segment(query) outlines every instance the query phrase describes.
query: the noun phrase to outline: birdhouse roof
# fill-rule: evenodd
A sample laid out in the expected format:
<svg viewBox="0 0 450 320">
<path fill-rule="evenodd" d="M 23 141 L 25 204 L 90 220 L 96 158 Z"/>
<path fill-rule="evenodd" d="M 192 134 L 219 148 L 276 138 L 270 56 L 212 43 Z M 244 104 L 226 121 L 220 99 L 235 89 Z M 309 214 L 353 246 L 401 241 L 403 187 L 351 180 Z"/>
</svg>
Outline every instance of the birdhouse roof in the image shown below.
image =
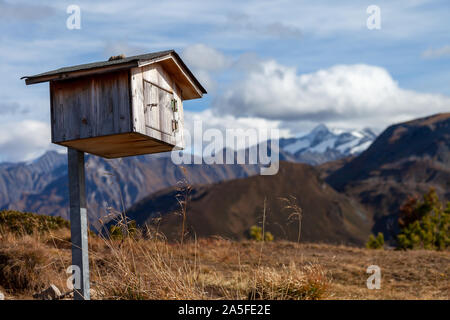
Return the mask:
<svg viewBox="0 0 450 320">
<path fill-rule="evenodd" d="M 22 77 L 25 81 L 27 85 L 44 82 L 74 78 L 100 73 L 110 72 L 138 67 L 157 62 L 161 63 L 174 77 L 175 80 L 182 90 L 189 93 L 184 100 L 198 98 L 207 92 L 174 50 L 163 51 L 127 57 L 120 59 L 96 62 L 61 68 L 36 75 Z"/>
</svg>

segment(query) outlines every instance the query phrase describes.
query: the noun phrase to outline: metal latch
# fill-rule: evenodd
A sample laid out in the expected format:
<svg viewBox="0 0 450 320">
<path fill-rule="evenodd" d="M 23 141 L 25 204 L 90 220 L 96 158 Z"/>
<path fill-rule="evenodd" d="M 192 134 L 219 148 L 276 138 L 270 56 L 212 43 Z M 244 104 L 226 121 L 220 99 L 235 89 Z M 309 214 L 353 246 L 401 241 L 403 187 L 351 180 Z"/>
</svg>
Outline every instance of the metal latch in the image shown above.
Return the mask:
<svg viewBox="0 0 450 320">
<path fill-rule="evenodd" d="M 144 109 L 144 113 L 148 112 L 147 111 L 147 107 L 150 107 L 150 112 L 153 107 L 157 107 L 159 105 L 156 103 L 149 103 L 151 104 L 147 104 Z"/>
</svg>

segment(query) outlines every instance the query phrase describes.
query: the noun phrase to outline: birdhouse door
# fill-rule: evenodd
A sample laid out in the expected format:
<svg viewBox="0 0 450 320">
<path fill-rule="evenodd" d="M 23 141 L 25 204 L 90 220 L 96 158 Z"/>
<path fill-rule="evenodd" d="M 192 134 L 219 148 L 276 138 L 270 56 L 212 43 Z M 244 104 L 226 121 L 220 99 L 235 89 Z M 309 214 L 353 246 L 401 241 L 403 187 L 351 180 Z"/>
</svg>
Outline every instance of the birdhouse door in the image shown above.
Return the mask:
<svg viewBox="0 0 450 320">
<path fill-rule="evenodd" d="M 159 132 L 164 135 L 172 136 L 176 128 L 174 126 L 174 114 L 175 110 L 173 107 L 173 93 L 158 87 L 149 82 L 144 81 L 144 109 L 146 126 Z"/>
</svg>

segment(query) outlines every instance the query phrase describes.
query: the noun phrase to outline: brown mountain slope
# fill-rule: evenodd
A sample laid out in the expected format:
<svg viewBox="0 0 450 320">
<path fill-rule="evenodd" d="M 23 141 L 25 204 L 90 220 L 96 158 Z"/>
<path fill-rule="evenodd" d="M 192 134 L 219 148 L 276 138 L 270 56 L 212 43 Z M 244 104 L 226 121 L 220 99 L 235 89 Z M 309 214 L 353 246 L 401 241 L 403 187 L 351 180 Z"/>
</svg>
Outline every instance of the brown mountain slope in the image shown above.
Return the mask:
<svg viewBox="0 0 450 320">
<path fill-rule="evenodd" d="M 253 225 L 260 225 L 263 218 L 264 202 L 266 198 L 266 230 L 271 232 L 277 239 L 297 240 L 298 232 L 298 225 L 296 221 L 289 222 L 290 211 L 285 209 L 285 205 L 279 198 L 293 195 L 303 210 L 302 233 L 302 241 L 310 241 L 361 244 L 367 239 L 370 227 L 364 211 L 359 205 L 344 195 L 338 193 L 320 178 L 317 170 L 309 165 L 281 162 L 279 173 L 273 176 L 259 176 L 229 181 L 207 186 L 193 187 L 187 211 L 187 228 L 190 236 L 206 237 L 216 235 L 233 239 L 242 239 L 247 237 L 249 228 Z M 179 239 L 182 218 L 176 213 L 179 209 L 176 199 L 177 189 L 171 188 L 154 194 L 142 200 L 128 210 L 127 216 L 137 221 L 139 225 L 152 222 L 153 218 L 161 216 L 158 229 L 171 239 Z"/>
<path fill-rule="evenodd" d="M 375 232 L 381 231 L 385 233 L 385 237 L 390 238 L 399 231 L 396 223 L 399 206 L 410 196 L 423 194 L 431 187 L 435 188 L 442 200 L 450 200 L 450 113 L 432 116 L 391 126 L 385 130 L 367 150 L 327 177 L 326 181 L 336 189 L 358 199 L 373 215 L 375 224 L 373 230 Z"/>
<path fill-rule="evenodd" d="M 180 166 L 173 163 L 170 157 L 161 157 L 143 156 L 109 160 L 89 155 L 86 158 L 86 181 L 89 222 L 96 228 L 99 223 L 99 218 L 107 216 L 110 209 L 123 210 L 122 206 L 127 207 L 151 193 L 176 185 L 178 181 L 184 178 L 186 172 L 193 182 L 197 184 L 207 184 L 229 179 L 246 177 L 258 173 L 257 165 L 188 165 Z M 55 216 L 60 216 L 68 219 L 68 190 L 67 169 L 60 176 L 49 183 L 36 193 L 23 193 L 20 198 L 8 204 L 5 208 L 22 211 L 28 211 Z M 66 169 L 66 161 L 62 167 Z M 61 155 L 65 160 L 67 155 Z"/>
</svg>

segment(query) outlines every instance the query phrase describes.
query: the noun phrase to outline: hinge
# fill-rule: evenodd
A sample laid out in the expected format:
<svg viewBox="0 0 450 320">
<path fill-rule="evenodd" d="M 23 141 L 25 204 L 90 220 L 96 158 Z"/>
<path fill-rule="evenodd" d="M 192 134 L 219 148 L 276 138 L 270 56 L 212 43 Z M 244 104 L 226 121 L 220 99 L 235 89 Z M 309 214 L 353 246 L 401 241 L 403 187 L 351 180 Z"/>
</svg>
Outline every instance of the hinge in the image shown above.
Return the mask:
<svg viewBox="0 0 450 320">
<path fill-rule="evenodd" d="M 172 99 L 171 102 L 171 104 L 173 112 L 177 112 L 178 110 L 177 100 L 176 99 Z"/>
<path fill-rule="evenodd" d="M 172 131 L 174 131 L 178 130 L 178 121 L 176 120 L 172 120 Z"/>
</svg>

